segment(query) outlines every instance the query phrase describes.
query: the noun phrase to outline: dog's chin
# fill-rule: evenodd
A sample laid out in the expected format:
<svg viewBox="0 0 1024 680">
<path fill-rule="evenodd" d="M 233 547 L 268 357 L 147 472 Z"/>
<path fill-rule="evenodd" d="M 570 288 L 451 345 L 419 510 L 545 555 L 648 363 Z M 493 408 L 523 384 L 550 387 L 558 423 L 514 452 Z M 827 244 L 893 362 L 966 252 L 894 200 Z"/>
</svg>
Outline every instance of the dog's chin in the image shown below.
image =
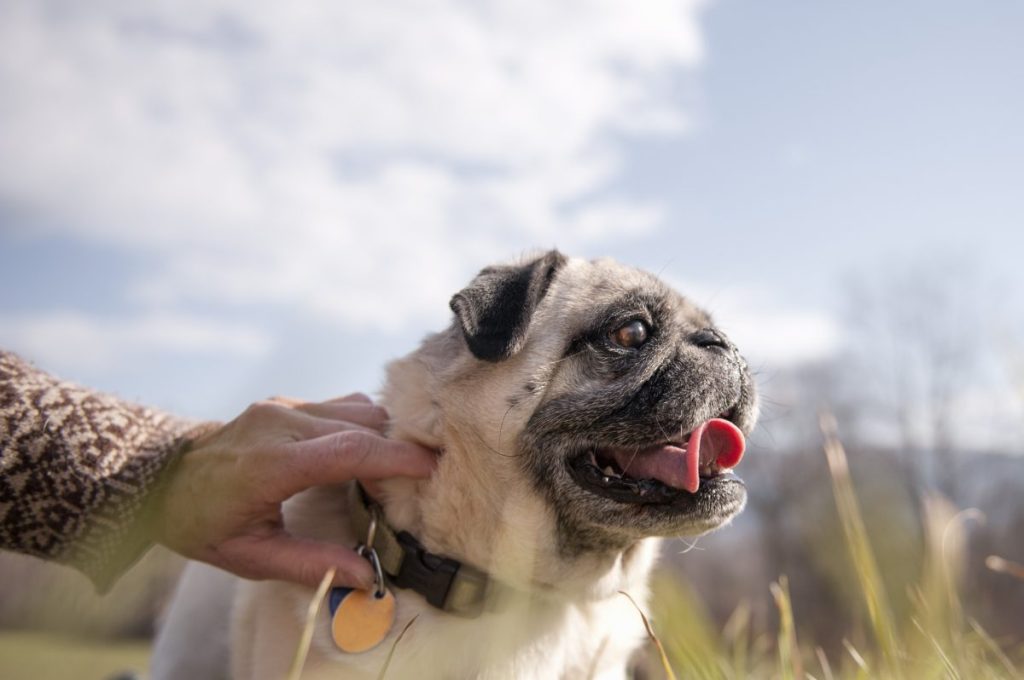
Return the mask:
<svg viewBox="0 0 1024 680">
<path fill-rule="evenodd" d="M 569 458 L 567 465 L 570 479 L 583 493 L 572 494 L 577 504 L 585 505 L 584 512 L 575 514 L 589 517 L 594 523 L 616 533 L 623 533 L 641 537 L 649 536 L 698 535 L 711 531 L 727 523 L 743 509 L 747 496 L 746 487 L 740 478 L 731 472 L 723 471 L 701 476 L 698 488 L 693 492 L 669 486 L 657 479 L 636 479 L 624 474 L 610 474 L 599 466 L 592 452 L 588 451 Z"/>
</svg>

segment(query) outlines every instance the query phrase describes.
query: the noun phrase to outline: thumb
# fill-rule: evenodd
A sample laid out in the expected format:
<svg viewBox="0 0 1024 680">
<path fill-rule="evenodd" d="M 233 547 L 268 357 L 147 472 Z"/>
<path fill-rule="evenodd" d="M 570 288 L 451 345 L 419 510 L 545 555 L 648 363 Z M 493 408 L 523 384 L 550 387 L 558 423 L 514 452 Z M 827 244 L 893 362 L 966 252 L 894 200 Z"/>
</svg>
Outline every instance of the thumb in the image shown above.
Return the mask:
<svg viewBox="0 0 1024 680">
<path fill-rule="evenodd" d="M 260 580 L 267 579 L 288 581 L 315 588 L 319 585 L 326 573 L 332 569 L 336 571 L 332 585 L 352 587 L 367 590 L 374 588 L 374 573 L 369 561 L 360 556 L 352 549 L 339 545 L 304 539 L 294 538 L 283 531 L 267 537 L 240 537 L 223 544 L 218 551 L 226 564 L 221 566 L 246 578 Z"/>
</svg>

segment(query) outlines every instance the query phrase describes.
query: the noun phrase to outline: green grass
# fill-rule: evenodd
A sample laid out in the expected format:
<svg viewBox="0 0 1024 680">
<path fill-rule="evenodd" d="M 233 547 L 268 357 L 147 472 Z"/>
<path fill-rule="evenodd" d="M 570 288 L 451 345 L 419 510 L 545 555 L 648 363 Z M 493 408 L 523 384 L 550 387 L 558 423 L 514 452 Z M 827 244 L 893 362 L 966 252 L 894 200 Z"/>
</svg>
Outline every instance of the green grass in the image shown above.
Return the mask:
<svg viewBox="0 0 1024 680">
<path fill-rule="evenodd" d="M 9 680 L 105 680 L 121 672 L 133 670 L 141 672 L 147 669 L 150 650 L 150 643 L 143 641 L 121 642 L 102 641 L 49 634 L 5 631 L 0 634 L 0 679 Z"/>
<path fill-rule="evenodd" d="M 975 621 L 966 616 L 960 602 L 958 586 L 961 573 L 964 541 L 963 522 L 972 517 L 970 511 L 958 512 L 939 496 L 926 498 L 923 510 L 926 544 L 922 570 L 910 593 L 910 610 L 900 618 L 894 614 L 863 519 L 843 449 L 830 418 L 823 418 L 825 450 L 841 525 L 850 581 L 856 583 L 860 610 L 835 614 L 849 621 L 842 649 L 829 655 L 810 638 L 798 636 L 786 576 L 770 586 L 778 614 L 778 634 L 772 636 L 752 630 L 748 606 L 741 603 L 722 631 L 716 630 L 697 599 L 680 580 L 663 575 L 654 582 L 653 617 L 656 632 L 678 677 L 706 680 L 737 680 L 744 678 L 807 680 L 995 680 L 1024 678 L 1024 645 L 1000 646 Z M 989 565 L 1014 576 L 1019 566 L 994 558 Z"/>
</svg>

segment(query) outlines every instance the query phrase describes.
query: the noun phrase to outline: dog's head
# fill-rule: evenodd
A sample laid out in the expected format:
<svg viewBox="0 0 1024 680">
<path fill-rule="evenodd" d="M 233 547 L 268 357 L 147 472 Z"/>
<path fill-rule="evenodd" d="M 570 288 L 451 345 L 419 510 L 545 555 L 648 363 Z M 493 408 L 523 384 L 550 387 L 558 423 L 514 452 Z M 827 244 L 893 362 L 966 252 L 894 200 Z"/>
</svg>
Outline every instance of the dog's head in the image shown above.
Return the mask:
<svg viewBox="0 0 1024 680">
<path fill-rule="evenodd" d="M 514 495 L 539 499 L 555 522 L 560 551 L 565 555 L 620 548 L 645 536 L 696 535 L 720 526 L 741 511 L 747 497 L 743 483 L 728 471 L 742 452 L 743 433 L 749 433 L 756 418 L 756 394 L 747 366 L 733 344 L 714 326 L 707 314 L 650 274 L 606 260 L 583 261 L 552 252 L 523 264 L 486 268 L 450 302 L 456 318 L 452 328 L 426 342 L 416 364 L 430 367 L 430 398 L 435 421 L 423 427 L 433 430 L 438 444 L 454 449 L 450 485 L 474 485 L 468 496 Z M 392 372 L 391 401 L 402 400 L 402 386 Z M 487 507 L 495 499 L 476 498 L 476 508 Z"/>
</svg>

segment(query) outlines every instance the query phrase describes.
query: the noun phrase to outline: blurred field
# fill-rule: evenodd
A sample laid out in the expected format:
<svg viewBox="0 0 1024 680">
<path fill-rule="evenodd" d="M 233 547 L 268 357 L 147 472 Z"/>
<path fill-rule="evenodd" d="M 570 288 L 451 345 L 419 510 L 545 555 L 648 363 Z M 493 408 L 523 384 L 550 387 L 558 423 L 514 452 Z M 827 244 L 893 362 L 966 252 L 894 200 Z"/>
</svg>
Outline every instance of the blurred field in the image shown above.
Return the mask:
<svg viewBox="0 0 1024 680">
<path fill-rule="evenodd" d="M 100 597 L 86 577 L 70 568 L 14 553 L 0 551 L 0 680 L 111 680 L 128 671 L 143 673 L 147 670 L 151 636 L 159 613 L 164 607 L 183 565 L 183 560 L 157 547 L 124 575 L 106 596 Z"/>
<path fill-rule="evenodd" d="M 665 564 L 655 579 L 650 616 L 676 678 L 707 680 L 809 680 L 916 679 L 999 680 L 1024 677 L 1024 570 L 1024 509 L 1019 492 L 1024 486 L 1024 457 L 965 454 L 955 474 L 957 494 L 953 499 L 929 487 L 918 487 L 890 452 L 853 447 L 847 456 L 832 423 L 827 423 L 823 454 L 820 436 L 815 446 L 750 457 L 743 474 L 752 495 L 747 509 L 734 525 L 694 542 L 668 541 Z M 181 559 L 155 549 L 118 583 L 109 596 L 98 598 L 87 579 L 72 570 L 19 555 L 0 553 L 0 680 L 112 679 L 127 671 L 146 672 L 150 636 L 181 568 Z M 653 648 L 641 661 L 635 678 L 650 680 L 669 676 Z"/>
<path fill-rule="evenodd" d="M 922 510 L 924 521 L 924 545 L 918 575 L 903 594 L 910 605 L 896 609 L 879 565 L 850 473 L 846 454 L 835 433 L 834 423 L 825 421 L 826 449 L 835 502 L 841 524 L 846 581 L 854 588 L 858 601 L 852 611 L 836 607 L 832 613 L 844 635 L 839 646 L 829 649 L 794 614 L 789 579 L 784 575 L 769 586 L 776 608 L 775 635 L 752 624 L 749 603 L 741 601 L 720 630 L 698 595 L 687 583 L 664 573 L 656 580 L 653 615 L 656 634 L 667 653 L 671 668 L 661 671 L 661 661 L 652 655 L 646 661 L 647 674 L 685 677 L 712 680 L 763 678 L 788 680 L 885 679 L 1012 679 L 1024 677 L 1024 643 L 1018 638 L 994 639 L 967 611 L 962 600 L 965 547 L 964 523 L 977 512 L 959 512 L 938 495 L 926 498 Z M 991 557 L 985 562 L 1009 578 L 1021 579 L 1024 575 L 1015 564 Z M 1024 590 L 1024 579 L 1016 584 Z"/>
<path fill-rule="evenodd" d="M 9 680 L 106 680 L 115 678 L 127 671 L 144 671 L 148 664 L 149 643 L 145 641 L 105 641 L 55 634 L 5 631 L 0 633 L 0 679 Z"/>
</svg>

